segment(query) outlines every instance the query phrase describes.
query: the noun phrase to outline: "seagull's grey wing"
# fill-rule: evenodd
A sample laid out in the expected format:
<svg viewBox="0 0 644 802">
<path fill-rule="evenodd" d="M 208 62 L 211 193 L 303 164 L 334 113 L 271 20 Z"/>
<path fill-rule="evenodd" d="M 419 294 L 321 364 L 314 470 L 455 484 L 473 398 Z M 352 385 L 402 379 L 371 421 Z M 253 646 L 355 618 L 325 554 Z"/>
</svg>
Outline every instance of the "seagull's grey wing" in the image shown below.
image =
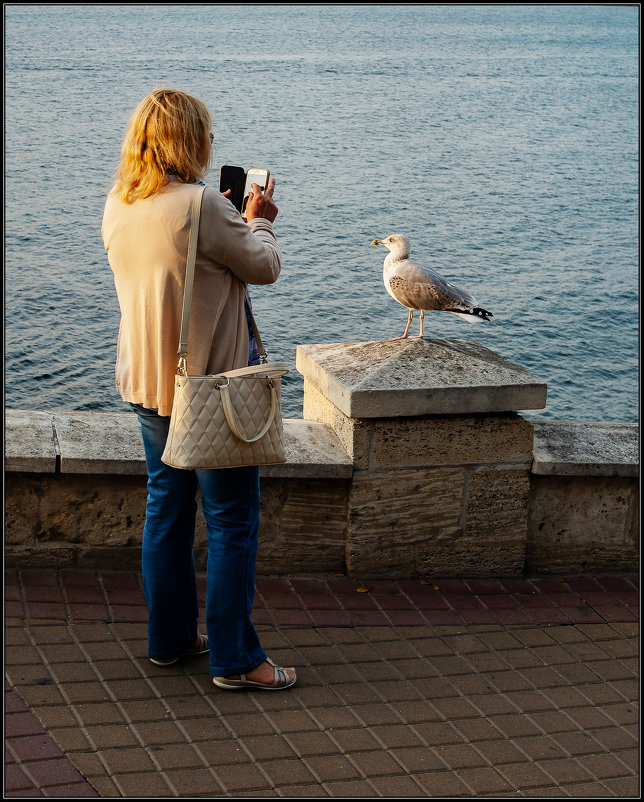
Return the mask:
<svg viewBox="0 0 644 802">
<path fill-rule="evenodd" d="M 426 266 L 410 260 L 401 260 L 393 265 L 389 272 L 389 284 L 393 295 L 401 304 L 413 309 L 428 310 L 460 309 L 471 310 L 477 303 L 474 297 L 469 293 L 456 287 L 445 279 L 440 273 Z"/>
</svg>

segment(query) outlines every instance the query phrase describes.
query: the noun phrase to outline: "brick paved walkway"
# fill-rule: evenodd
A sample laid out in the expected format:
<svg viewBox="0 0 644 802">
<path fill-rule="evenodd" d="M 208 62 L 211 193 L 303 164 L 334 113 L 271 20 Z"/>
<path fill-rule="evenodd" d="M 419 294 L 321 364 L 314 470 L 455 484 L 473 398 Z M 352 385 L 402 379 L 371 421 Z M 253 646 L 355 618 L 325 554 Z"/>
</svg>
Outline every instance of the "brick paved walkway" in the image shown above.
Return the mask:
<svg viewBox="0 0 644 802">
<path fill-rule="evenodd" d="M 205 655 L 162 670 L 146 660 L 146 613 L 138 574 L 88 571 L 10 571 L 6 573 L 5 712 L 6 761 L 5 797 L 325 796 L 338 797 L 473 796 L 638 797 L 638 577 L 580 577 L 485 581 L 435 580 L 362 583 L 344 578 L 258 578 L 255 620 L 265 647 L 276 662 L 297 667 L 299 679 L 295 688 L 281 693 L 219 691 L 210 682 Z"/>
</svg>

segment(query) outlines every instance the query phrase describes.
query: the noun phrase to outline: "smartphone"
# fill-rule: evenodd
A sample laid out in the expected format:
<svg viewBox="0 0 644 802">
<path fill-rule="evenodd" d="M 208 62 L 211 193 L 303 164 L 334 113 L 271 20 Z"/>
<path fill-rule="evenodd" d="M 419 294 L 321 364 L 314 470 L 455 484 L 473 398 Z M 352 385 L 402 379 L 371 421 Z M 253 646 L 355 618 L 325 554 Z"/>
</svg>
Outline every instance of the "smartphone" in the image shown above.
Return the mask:
<svg viewBox="0 0 644 802">
<path fill-rule="evenodd" d="M 244 197 L 244 190 L 246 174 L 242 167 L 227 165 L 223 165 L 220 170 L 220 179 L 219 186 L 220 192 L 224 192 L 230 189 L 231 191 L 229 198 L 237 210 L 241 213 Z"/>
<path fill-rule="evenodd" d="M 247 171 L 245 185 L 243 193 L 243 200 L 241 210 L 242 217 L 245 217 L 245 211 L 249 193 L 252 191 L 252 183 L 258 184 L 263 192 L 267 189 L 270 173 L 267 169 L 252 168 Z"/>
</svg>

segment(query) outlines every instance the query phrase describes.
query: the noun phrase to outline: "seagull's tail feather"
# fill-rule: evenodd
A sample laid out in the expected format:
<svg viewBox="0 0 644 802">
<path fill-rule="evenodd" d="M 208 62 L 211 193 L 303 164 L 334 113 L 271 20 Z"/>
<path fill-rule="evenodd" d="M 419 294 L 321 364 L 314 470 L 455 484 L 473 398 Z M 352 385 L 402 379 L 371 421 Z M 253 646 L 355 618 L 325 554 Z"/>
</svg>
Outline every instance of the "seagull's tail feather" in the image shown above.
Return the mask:
<svg viewBox="0 0 644 802">
<path fill-rule="evenodd" d="M 490 321 L 490 318 L 493 317 L 493 313 L 487 311 L 479 307 L 474 307 L 471 311 L 465 310 L 444 310 L 462 317 L 472 323 L 479 323 L 483 321 Z"/>
</svg>

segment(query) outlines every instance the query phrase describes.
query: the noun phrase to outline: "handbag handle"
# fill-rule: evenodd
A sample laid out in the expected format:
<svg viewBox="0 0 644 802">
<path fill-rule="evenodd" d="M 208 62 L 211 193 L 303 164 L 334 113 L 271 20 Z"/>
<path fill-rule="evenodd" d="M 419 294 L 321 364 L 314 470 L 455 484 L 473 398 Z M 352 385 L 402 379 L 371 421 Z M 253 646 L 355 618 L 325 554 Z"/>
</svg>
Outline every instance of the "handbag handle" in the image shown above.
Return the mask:
<svg viewBox="0 0 644 802">
<path fill-rule="evenodd" d="M 245 437 L 241 432 L 236 420 L 232 403 L 231 403 L 229 391 L 229 381 L 225 384 L 217 384 L 220 394 L 223 409 L 226 420 L 233 434 L 239 439 L 248 444 L 258 441 L 266 434 L 272 424 L 277 406 L 276 397 L 276 389 L 270 377 L 268 380 L 268 386 L 271 397 L 271 405 L 267 422 L 258 434 L 250 438 Z"/>
<path fill-rule="evenodd" d="M 199 187 L 193 199 L 191 215 L 191 220 L 186 267 L 179 345 L 177 353 L 180 357 L 178 368 L 181 375 L 187 375 L 187 362 L 189 321 L 194 282 L 194 278 L 198 236 L 203 196 L 206 187 L 204 185 Z M 249 302 L 248 307 L 261 362 L 265 363 L 268 358 L 265 350 Z"/>
</svg>

